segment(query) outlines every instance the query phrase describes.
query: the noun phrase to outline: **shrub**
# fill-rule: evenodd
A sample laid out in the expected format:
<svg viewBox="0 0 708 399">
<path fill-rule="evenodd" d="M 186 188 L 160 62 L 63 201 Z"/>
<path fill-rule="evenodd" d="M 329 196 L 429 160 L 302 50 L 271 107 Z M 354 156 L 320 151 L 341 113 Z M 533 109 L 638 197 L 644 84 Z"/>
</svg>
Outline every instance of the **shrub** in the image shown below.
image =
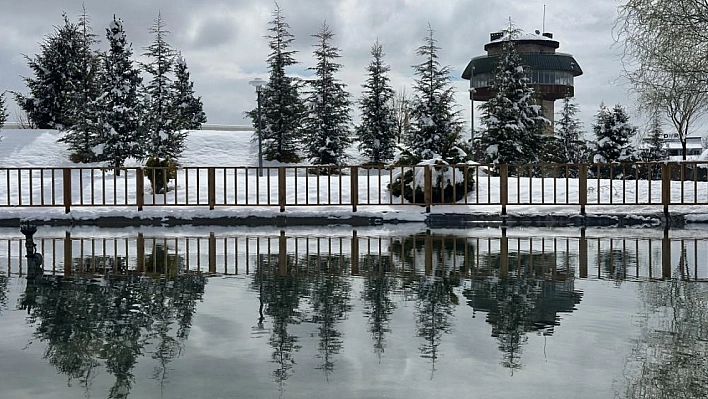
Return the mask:
<svg viewBox="0 0 708 399">
<path fill-rule="evenodd" d="M 167 186 L 168 182 L 176 177 L 177 163 L 170 158 L 162 159 L 151 157 L 146 162 L 144 172 L 145 176 L 150 180 L 153 193 L 157 193 L 159 194 L 167 192 Z"/>
<path fill-rule="evenodd" d="M 432 200 L 436 203 L 454 203 L 461 200 L 470 192 L 474 190 L 474 170 L 458 165 L 452 166 L 440 159 L 421 161 L 415 168 L 403 167 L 401 172 L 394 175 L 393 180 L 387 187 L 393 196 L 399 197 L 403 196 L 408 202 L 424 204 L 425 172 L 427 168 L 431 168 Z"/>
</svg>

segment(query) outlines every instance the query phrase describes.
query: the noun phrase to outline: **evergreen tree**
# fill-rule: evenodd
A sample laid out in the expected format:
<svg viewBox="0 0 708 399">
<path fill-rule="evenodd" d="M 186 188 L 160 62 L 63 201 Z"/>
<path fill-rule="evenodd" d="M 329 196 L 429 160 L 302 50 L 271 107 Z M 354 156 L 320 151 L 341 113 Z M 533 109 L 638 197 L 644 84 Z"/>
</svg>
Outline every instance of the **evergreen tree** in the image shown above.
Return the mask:
<svg viewBox="0 0 708 399">
<path fill-rule="evenodd" d="M 207 123 L 206 115 L 203 110 L 203 105 L 200 97 L 195 97 L 194 89 L 187 66 L 186 62 L 182 56 L 177 55 L 174 66 L 175 79 L 172 83 L 171 89 L 173 93 L 172 106 L 174 108 L 175 116 L 174 126 L 175 130 L 196 130 L 200 129 L 202 124 Z"/>
<path fill-rule="evenodd" d="M 596 138 L 593 161 L 597 163 L 630 162 L 635 160 L 633 147 L 631 141 L 637 132 L 637 128 L 629 123 L 629 117 L 622 106 L 618 104 L 610 111 L 604 104 L 601 104 L 600 109 L 596 117 L 596 121 L 593 126 L 593 130 Z"/>
<path fill-rule="evenodd" d="M 469 158 L 461 139 L 462 124 L 458 119 L 458 112 L 454 110 L 454 90 L 450 84 L 449 67 L 440 65 L 437 54 L 439 49 L 433 35 L 434 31 L 428 26 L 428 35 L 424 39 L 424 43 L 416 52 L 424 59 L 422 63 L 414 66 L 416 77 L 414 88 L 414 94 L 410 111 L 411 122 L 407 148 L 398 162 L 407 165 L 428 164 L 432 171 L 432 197 L 445 202 L 454 202 L 463 198 L 474 189 L 474 182 L 471 171 L 449 166 L 464 162 Z M 424 181 L 425 169 L 420 167 L 413 169 L 404 167 L 387 187 L 393 196 L 402 196 L 410 202 L 423 203 L 424 199 L 423 187 L 419 183 Z"/>
<path fill-rule="evenodd" d="M 394 92 L 390 85 L 390 81 L 386 73 L 390 71 L 390 66 L 383 64 L 383 48 L 377 40 L 371 50 L 372 59 L 367 69 L 369 76 L 363 87 L 363 95 L 359 102 L 362 115 L 362 123 L 356 128 L 360 143 L 358 147 L 372 164 L 382 164 L 393 159 L 396 142 L 396 126 L 395 113 L 393 107 Z"/>
<path fill-rule="evenodd" d="M 122 20 L 115 17 L 106 30 L 106 36 L 110 47 L 104 58 L 105 75 L 103 81 L 103 93 L 99 100 L 99 113 L 98 118 L 101 122 L 102 133 L 101 142 L 103 147 L 101 159 L 108 162 L 115 168 L 121 168 L 128 157 L 140 158 L 144 155 L 141 146 L 141 99 L 139 95 L 139 91 L 142 81 L 139 70 L 135 67 L 131 58 L 133 53 L 131 46 L 127 41 Z"/>
<path fill-rule="evenodd" d="M 412 161 L 416 163 L 425 159 L 441 159 L 450 163 L 457 163 L 463 161 L 466 157 L 466 153 L 461 150 L 459 141 L 462 127 L 458 117 L 458 112 L 454 110 L 454 88 L 450 85 L 449 67 L 440 65 L 438 58 L 438 47 L 433 35 L 433 30 L 429 25 L 428 34 L 424 39 L 424 44 L 417 49 L 417 55 L 423 58 L 423 62 L 414 66 L 416 78 L 414 86 L 414 96 L 412 101 L 411 118 L 411 132 L 409 145 Z"/>
<path fill-rule="evenodd" d="M 558 162 L 563 163 L 571 163 L 576 164 L 585 162 L 587 150 L 585 142 L 582 136 L 582 124 L 576 116 L 578 112 L 578 106 L 569 95 L 563 99 L 562 107 L 558 119 L 555 124 L 555 134 L 556 144 L 554 152 Z"/>
<path fill-rule="evenodd" d="M 269 29 L 270 33 L 267 37 L 271 51 L 267 60 L 269 67 L 270 75 L 268 83 L 261 88 L 261 111 L 263 155 L 265 159 L 281 162 L 297 162 L 299 158 L 298 154 L 299 142 L 302 132 L 301 122 L 306 113 L 306 108 L 299 94 L 300 86 L 297 79 L 286 75 L 286 68 L 298 63 L 293 56 L 298 52 L 290 49 L 294 36 L 288 32 L 289 27 L 282 14 L 280 8 L 277 3 Z M 257 128 L 257 109 L 248 113 L 253 121 L 253 125 Z"/>
<path fill-rule="evenodd" d="M 75 109 L 77 98 L 81 97 L 86 77 L 86 52 L 91 43 L 85 41 L 86 37 L 80 26 L 71 22 L 64 13 L 64 26 L 56 27 L 54 33 L 46 38 L 40 46 L 41 52 L 33 58 L 25 57 L 34 76 L 23 78 L 29 90 L 29 95 L 15 94 L 18 105 L 27 114 L 29 122 L 41 129 L 63 129 L 74 125 L 76 116 Z"/>
<path fill-rule="evenodd" d="M 330 44 L 334 35 L 327 24 L 323 23 L 321 30 L 313 36 L 317 39 L 314 52 L 316 66 L 308 69 L 315 71 L 316 78 L 311 83 L 311 89 L 307 101 L 309 108 L 309 113 L 305 118 L 303 125 L 306 137 L 305 153 L 314 165 L 325 165 L 330 164 L 341 165 L 345 160 L 345 151 L 351 143 L 350 132 L 350 95 L 345 90 L 346 85 L 334 77 L 341 67 L 336 61 L 340 56 L 339 49 Z"/>
<path fill-rule="evenodd" d="M 639 158 L 643 161 L 652 162 L 659 161 L 667 159 L 667 152 L 664 146 L 664 134 L 660 117 L 658 113 L 653 115 L 646 137 L 644 140 L 644 147 L 640 152 Z"/>
<path fill-rule="evenodd" d="M 93 149 L 100 142 L 100 122 L 96 119 L 98 108 L 96 101 L 100 93 L 100 81 L 102 73 L 101 54 L 91 49 L 98 41 L 92 31 L 89 18 L 85 7 L 83 7 L 77 27 L 80 34 L 80 44 L 78 66 L 78 74 L 76 78 L 76 85 L 68 95 L 69 105 L 68 109 L 71 114 L 72 125 L 65 126 L 66 130 L 60 141 L 67 143 L 72 155 L 72 159 L 76 162 L 91 162 L 97 160 Z"/>
<path fill-rule="evenodd" d="M 187 132 L 175 130 L 175 119 L 170 74 L 173 68 L 174 56 L 174 51 L 166 40 L 168 32 L 159 13 L 149 32 L 154 35 L 154 42 L 144 50 L 147 50 L 143 55 L 152 60 L 143 65 L 145 71 L 152 76 L 145 89 L 145 107 L 146 115 L 144 124 L 146 140 L 144 144 L 145 154 L 159 163 L 167 159 L 176 160 L 183 150 Z"/>
<path fill-rule="evenodd" d="M 0 93 L 0 129 L 2 129 L 7 119 L 8 115 L 7 111 L 7 107 L 5 103 L 5 93 Z"/>
<path fill-rule="evenodd" d="M 533 163 L 539 161 L 539 155 L 543 141 L 541 136 L 543 128 L 549 123 L 542 115 L 541 106 L 536 103 L 527 68 L 523 66 L 521 58 L 517 52 L 513 40 L 520 32 L 511 24 L 508 29 L 504 30 L 505 40 L 503 51 L 499 56 L 492 89 L 497 94 L 480 107 L 483 111 L 481 121 L 486 129 L 480 137 L 480 147 L 488 162 L 504 164 L 515 163 Z"/>
</svg>

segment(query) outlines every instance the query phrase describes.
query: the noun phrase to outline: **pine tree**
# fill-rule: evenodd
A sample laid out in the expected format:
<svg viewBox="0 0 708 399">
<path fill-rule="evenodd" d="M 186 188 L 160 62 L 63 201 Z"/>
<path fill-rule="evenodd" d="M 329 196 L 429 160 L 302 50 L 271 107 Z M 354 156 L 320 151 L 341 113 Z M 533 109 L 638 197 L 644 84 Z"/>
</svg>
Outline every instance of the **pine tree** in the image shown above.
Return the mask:
<svg viewBox="0 0 708 399">
<path fill-rule="evenodd" d="M 659 161 L 667 159 L 666 149 L 664 147 L 664 133 L 662 127 L 661 119 L 658 113 L 655 113 L 652 117 L 647 134 L 644 140 L 645 147 L 640 151 L 640 158 L 642 161 L 651 162 Z"/>
<path fill-rule="evenodd" d="M 146 94 L 144 105 L 146 113 L 144 128 L 146 140 L 144 144 L 144 149 L 146 156 L 153 158 L 159 163 L 167 159 L 176 160 L 184 149 L 184 142 L 187 135 L 187 131 L 179 131 L 175 129 L 175 119 L 170 75 L 172 71 L 174 59 L 174 51 L 165 39 L 169 32 L 165 29 L 165 25 L 159 13 L 149 32 L 154 35 L 154 42 L 144 50 L 147 50 L 143 55 L 152 60 L 142 66 L 152 77 L 145 88 Z"/>
<path fill-rule="evenodd" d="M 596 121 L 593 126 L 593 130 L 596 138 L 593 161 L 597 163 L 630 162 L 635 160 L 633 147 L 631 141 L 637 132 L 637 128 L 629 123 L 629 117 L 622 106 L 618 104 L 610 111 L 604 104 L 601 104 L 600 109 L 596 117 Z"/>
<path fill-rule="evenodd" d="M 300 85 L 297 79 L 286 75 L 286 68 L 298 63 L 293 56 L 298 52 L 289 49 L 294 39 L 280 9 L 277 3 L 269 29 L 270 33 L 267 37 L 271 51 L 267 60 L 269 67 L 270 74 L 268 83 L 261 88 L 261 111 L 263 155 L 265 159 L 281 162 L 297 162 L 299 158 L 298 152 L 302 130 L 301 122 L 306 113 L 306 108 L 299 94 Z M 253 125 L 257 128 L 258 119 L 257 110 L 253 109 L 249 114 L 253 121 Z"/>
<path fill-rule="evenodd" d="M 76 100 L 81 97 L 86 77 L 86 48 L 92 43 L 87 43 L 81 27 L 71 22 L 65 13 L 63 14 L 64 26 L 56 27 L 54 33 L 46 38 L 40 46 L 41 52 L 33 58 L 25 57 L 34 76 L 22 78 L 30 91 L 28 96 L 16 93 L 16 100 L 19 106 L 27 115 L 29 122 L 41 129 L 62 129 L 75 125 L 75 112 Z"/>
<path fill-rule="evenodd" d="M 115 168 L 120 168 L 129 157 L 140 159 L 144 154 L 141 146 L 141 100 L 139 92 L 142 81 L 139 69 L 135 67 L 131 58 L 133 53 L 131 46 L 127 41 L 122 20 L 115 17 L 106 30 L 106 36 L 110 47 L 104 58 L 105 75 L 103 81 L 103 93 L 99 100 L 99 117 L 102 135 L 101 140 L 103 150 L 100 159 L 106 161 Z"/>
<path fill-rule="evenodd" d="M 406 165 L 419 164 L 434 165 L 432 169 L 432 197 L 447 202 L 454 202 L 463 198 L 474 189 L 474 181 L 470 171 L 450 166 L 464 162 L 469 158 L 460 139 L 462 126 L 458 118 L 458 113 L 454 109 L 454 90 L 450 84 L 449 67 L 440 65 L 437 54 L 439 49 L 434 38 L 434 32 L 429 25 L 428 34 L 424 39 L 424 45 L 418 48 L 417 54 L 425 60 L 414 67 L 416 76 L 413 99 L 410 113 L 411 119 L 411 129 L 409 137 L 409 148 L 398 161 Z M 404 167 L 393 179 L 388 188 L 393 196 L 402 196 L 410 202 L 420 203 L 424 201 L 423 187 L 418 184 L 423 181 L 424 168 L 409 169 Z"/>
<path fill-rule="evenodd" d="M 342 66 L 334 61 L 340 57 L 338 48 L 332 46 L 331 42 L 334 35 L 325 22 L 318 34 L 312 35 L 318 40 L 315 45 L 314 56 L 317 61 L 316 66 L 308 69 L 315 71 L 316 78 L 311 83 L 312 88 L 307 101 L 310 110 L 303 123 L 306 139 L 305 151 L 313 165 L 325 165 L 329 164 L 340 165 L 345 161 L 345 151 L 351 143 L 350 132 L 350 95 L 345 90 L 346 85 L 334 76 Z"/>
<path fill-rule="evenodd" d="M 483 111 L 481 121 L 485 128 L 480 138 L 480 146 L 487 162 L 503 164 L 518 163 L 524 164 L 538 162 L 541 145 L 544 141 L 541 136 L 543 128 L 549 123 L 542 115 L 541 106 L 536 103 L 528 72 L 515 48 L 513 40 L 520 32 L 511 24 L 508 29 L 504 30 L 505 40 L 503 51 L 499 56 L 492 89 L 496 94 L 480 107 Z"/>
<path fill-rule="evenodd" d="M 2 129 L 3 128 L 8 116 L 7 109 L 7 107 L 5 103 L 5 93 L 3 92 L 4 93 L 0 93 L 0 129 Z"/>
<path fill-rule="evenodd" d="M 100 140 L 100 131 L 102 127 L 96 118 L 98 111 L 97 99 L 100 94 L 100 80 L 103 72 L 101 62 L 101 54 L 91 48 L 98 43 L 97 36 L 93 34 L 86 8 L 83 6 L 77 27 L 80 33 L 81 48 L 79 49 L 78 74 L 75 79 L 77 84 L 67 95 L 69 103 L 68 107 L 73 124 L 65 127 L 66 129 L 60 141 L 67 143 L 69 148 L 72 153 L 71 158 L 76 162 L 92 162 L 96 160 L 96 155 L 93 148 L 98 145 Z"/>
<path fill-rule="evenodd" d="M 414 66 L 416 78 L 414 86 L 414 96 L 412 101 L 411 114 L 410 154 L 414 163 L 427 159 L 441 159 L 450 163 L 457 163 L 462 161 L 467 157 L 460 147 L 461 123 L 458 119 L 458 112 L 454 110 L 454 88 L 450 85 L 449 66 L 442 67 L 438 59 L 439 48 L 435 39 L 433 30 L 429 25 L 428 34 L 424 39 L 424 44 L 417 49 L 417 55 L 423 58 L 423 62 Z"/>
<path fill-rule="evenodd" d="M 372 164 L 381 164 L 393 160 L 396 143 L 396 116 L 393 108 L 394 92 L 390 85 L 390 80 L 387 75 L 391 67 L 383 63 L 383 48 L 377 40 L 371 50 L 372 59 L 367 69 L 369 75 L 366 83 L 362 85 L 363 89 L 362 97 L 359 102 L 362 116 L 362 123 L 356 129 L 360 143 L 358 147 Z"/>
<path fill-rule="evenodd" d="M 174 128 L 178 131 L 185 130 L 196 130 L 200 129 L 202 124 L 206 123 L 206 115 L 203 110 L 203 105 L 200 97 L 195 97 L 194 88 L 194 83 L 190 80 L 190 76 L 186 62 L 180 53 L 176 58 L 174 66 L 175 79 L 172 83 L 171 90 L 173 94 L 172 103 L 175 114 Z"/>
<path fill-rule="evenodd" d="M 586 161 L 587 147 L 582 137 L 582 124 L 576 116 L 578 112 L 578 106 L 570 96 L 566 96 L 563 100 L 559 117 L 555 124 L 555 131 L 556 145 L 554 153 L 557 158 L 557 162 L 578 164 Z"/>
</svg>

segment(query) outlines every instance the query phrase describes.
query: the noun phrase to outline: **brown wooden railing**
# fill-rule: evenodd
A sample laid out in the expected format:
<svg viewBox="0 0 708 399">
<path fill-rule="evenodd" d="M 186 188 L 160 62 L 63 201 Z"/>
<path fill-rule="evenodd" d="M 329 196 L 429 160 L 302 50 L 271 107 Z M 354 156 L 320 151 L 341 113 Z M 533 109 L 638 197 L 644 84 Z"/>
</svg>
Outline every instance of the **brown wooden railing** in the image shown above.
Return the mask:
<svg viewBox="0 0 708 399">
<path fill-rule="evenodd" d="M 144 275 L 170 275 L 193 272 L 229 275 L 247 275 L 255 272 L 288 275 L 318 274 L 323 272 L 354 276 L 385 271 L 394 276 L 437 275 L 444 273 L 466 278 L 521 276 L 558 281 L 577 278 L 615 279 L 660 279 L 679 278 L 686 281 L 708 281 L 708 239 L 701 237 L 663 234 L 615 237 L 603 230 L 568 232 L 537 236 L 513 230 L 478 230 L 469 236 L 417 233 L 383 236 L 337 231 L 320 236 L 288 234 L 284 231 L 239 234 L 230 232 L 170 236 L 152 235 L 120 230 L 102 237 L 74 232 L 43 231 L 35 240 L 37 253 L 42 254 L 44 274 L 102 276 L 133 274 Z M 4 235 L 0 240 L 0 269 L 7 275 L 28 273 L 28 264 L 25 255 L 25 239 Z"/>
<path fill-rule="evenodd" d="M 437 179 L 432 166 L 423 165 L 402 167 L 318 166 L 249 167 L 185 167 L 177 169 L 173 179 L 162 178 L 167 190 L 158 192 L 147 176 L 165 176 L 159 168 L 121 168 L 118 173 L 112 168 L 90 167 L 55 168 L 0 168 L 0 207 L 63 207 L 67 213 L 74 207 L 130 207 L 142 210 L 147 207 L 163 206 L 178 207 L 234 207 L 243 206 L 278 207 L 281 212 L 290 207 L 346 206 L 355 211 L 361 206 L 424 206 L 428 212 L 432 206 L 448 205 L 455 206 L 483 205 L 500 206 L 502 214 L 506 214 L 507 206 L 523 205 L 528 206 L 565 205 L 578 206 L 582 215 L 588 205 L 661 205 L 666 213 L 672 205 L 708 205 L 708 162 L 683 162 L 679 163 L 494 165 L 462 164 L 451 169 L 447 178 L 467 184 L 472 178 L 474 189 L 457 202 L 452 202 L 432 189 Z M 410 170 L 423 176 L 423 196 L 407 200 L 400 196 L 393 196 L 386 187 L 397 176 Z"/>
</svg>

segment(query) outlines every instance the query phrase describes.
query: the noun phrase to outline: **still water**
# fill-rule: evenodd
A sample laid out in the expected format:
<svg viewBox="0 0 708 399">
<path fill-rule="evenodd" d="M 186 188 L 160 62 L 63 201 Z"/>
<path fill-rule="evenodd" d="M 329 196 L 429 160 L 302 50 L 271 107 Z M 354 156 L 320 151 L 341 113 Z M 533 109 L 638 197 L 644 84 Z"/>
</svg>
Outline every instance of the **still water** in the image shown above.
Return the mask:
<svg viewBox="0 0 708 399">
<path fill-rule="evenodd" d="M 39 229 L 33 239 L 43 259 L 43 273 L 34 273 L 26 256 L 25 240 L 18 230 L 0 230 L 0 398 L 588 398 L 708 398 L 708 230 L 522 229 L 418 230 L 405 226 L 390 230 L 329 227 L 323 230 L 148 229 Z"/>
</svg>

